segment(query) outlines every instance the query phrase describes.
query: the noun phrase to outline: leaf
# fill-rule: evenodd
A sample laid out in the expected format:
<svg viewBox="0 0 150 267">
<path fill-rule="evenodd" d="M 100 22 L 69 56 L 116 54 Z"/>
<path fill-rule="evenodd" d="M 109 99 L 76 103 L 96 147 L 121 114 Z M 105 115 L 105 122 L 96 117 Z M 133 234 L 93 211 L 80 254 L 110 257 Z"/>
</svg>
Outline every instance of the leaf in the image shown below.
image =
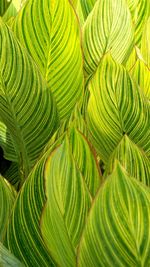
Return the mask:
<svg viewBox="0 0 150 267">
<path fill-rule="evenodd" d="M 10 216 L 12 209 L 15 198 L 15 192 L 5 179 L 0 175 L 0 201 L 1 205 L 0 214 L 0 240 L 1 242 L 4 237 L 5 233 L 7 224 L 8 224 L 8 220 Z"/>
<path fill-rule="evenodd" d="M 149 19 L 147 21 L 143 30 L 143 33 L 141 43 L 141 51 L 144 58 L 147 64 L 149 69 L 150 69 L 150 30 L 149 32 L 150 26 L 150 16 Z"/>
<path fill-rule="evenodd" d="M 42 220 L 41 229 L 44 240 L 51 254 L 59 266 L 71 267 L 76 265 L 76 261 L 75 250 L 79 242 L 82 231 L 88 211 L 90 204 L 90 196 L 83 179 L 81 173 L 78 169 L 72 156 L 69 150 L 69 145 L 67 140 L 65 140 L 61 147 L 56 150 L 47 161 L 46 166 L 45 173 L 47 202 L 42 216 Z"/>
<path fill-rule="evenodd" d="M 5 13 L 11 2 L 11 0 L 10 1 L 8 0 L 1 0 L 0 9 L 0 16 L 1 16 Z"/>
<path fill-rule="evenodd" d="M 6 23 L 7 22 L 13 17 L 15 17 L 20 10 L 23 5 L 26 1 L 27 0 L 22 1 L 24 0 L 12 0 L 9 7 L 5 13 L 3 17 L 3 19 Z"/>
<path fill-rule="evenodd" d="M 1 244 L 3 243 L 0 243 L 0 266 L 3 267 L 24 267 L 24 265 L 13 255 Z"/>
<path fill-rule="evenodd" d="M 11 185 L 13 185 L 16 190 L 20 189 L 19 188 L 20 178 L 19 168 L 17 163 L 13 162 L 12 162 L 9 168 L 8 168 L 4 174 L 5 177 Z"/>
<path fill-rule="evenodd" d="M 76 130 L 72 129 L 66 133 L 64 138 L 61 141 L 57 147 L 55 145 L 47 151 L 43 157 L 38 162 L 21 189 L 20 193 L 15 205 L 10 222 L 7 229 L 5 244 L 13 253 L 18 258 L 24 262 L 26 266 L 40 267 L 55 266 L 55 262 L 61 266 L 74 266 L 75 262 L 75 252 L 80 239 L 81 234 L 92 198 L 92 196 L 97 190 L 101 182 L 99 172 L 99 168 L 94 156 L 85 138 Z M 79 158 L 80 153 L 85 160 Z M 44 242 L 41 234 L 41 229 L 44 237 Z M 89 167 L 85 162 L 89 161 Z M 76 147 L 75 140 L 78 141 Z M 67 254 L 63 255 L 66 250 Z"/>
<path fill-rule="evenodd" d="M 9 132 L 8 133 L 8 129 L 6 125 L 1 121 L 0 122 L 0 144 L 3 149 L 4 153 L 5 160 L 6 159 L 7 159 L 11 161 L 17 162 L 17 157 L 14 147 L 13 140 Z"/>
<path fill-rule="evenodd" d="M 128 73 L 123 66 L 116 63 L 108 54 L 102 60 L 96 73 L 91 80 L 89 84 L 90 96 L 88 104 L 87 117 L 87 121 L 91 136 L 91 141 L 104 163 L 107 163 L 111 155 L 125 134 L 137 145 L 144 150 L 148 158 L 150 155 L 150 149 L 149 112 L 149 107 L 146 105 L 138 87 L 132 80 Z"/>
<path fill-rule="evenodd" d="M 23 9 L 18 13 L 13 26 L 13 30 L 20 41 L 27 49 L 38 65 L 43 76 L 47 80 L 48 88 L 52 90 L 56 99 L 61 119 L 65 119 L 70 116 L 70 114 L 74 107 L 77 101 L 82 99 L 83 89 L 83 63 L 80 41 L 80 36 L 79 27 L 76 16 L 73 9 L 68 0 L 56 0 L 52 1 L 46 0 L 32 0 L 27 2 Z"/>
<path fill-rule="evenodd" d="M 77 266 L 80 267 L 84 266 L 91 267 L 91 266 L 98 267 L 105 266 L 110 267 L 114 266 L 118 267 L 123 266 L 149 266 L 150 260 L 149 254 L 150 250 L 150 192 L 149 188 L 144 186 L 133 178 L 128 176 L 122 167 L 118 163 L 113 173 L 108 178 L 99 192 L 94 202 L 91 210 L 84 230 L 79 249 L 78 262 Z"/>
<path fill-rule="evenodd" d="M 0 121 L 7 126 L 5 133 L 2 125 L 2 133 L 5 134 L 5 139 L 2 135 L 2 142 L 3 150 L 9 143 L 9 138 L 7 137 L 7 128 L 8 130 L 8 136 L 11 135 L 11 140 L 13 143 L 17 160 L 21 170 L 23 179 L 27 176 L 30 170 L 35 163 L 44 146 L 53 134 L 58 124 L 58 119 L 56 105 L 50 90 L 48 90 L 45 82 L 43 81 L 39 71 L 29 55 L 20 45 L 12 33 L 4 23 L 0 20 L 0 49 L 1 53 L 0 62 Z M 12 153 L 9 157 L 10 159 L 14 157 L 14 153 L 11 145 L 9 148 L 9 153 L 12 149 Z M 4 146 L 4 140 L 6 140 L 6 144 Z"/>
<path fill-rule="evenodd" d="M 92 10 L 94 6 L 94 4 L 95 4 L 97 0 L 79 0 L 79 1 L 81 5 L 85 20 L 86 20 L 87 17 Z"/>
<path fill-rule="evenodd" d="M 113 171 L 116 159 L 120 162 L 122 166 L 126 169 L 129 175 L 136 178 L 140 181 L 144 183 L 145 185 L 150 186 L 150 161 L 142 149 L 136 145 L 129 139 L 127 135 L 124 135 L 124 136 L 119 144 L 114 151 L 107 164 L 105 175 L 106 176 Z"/>
<path fill-rule="evenodd" d="M 129 11 L 126 2 L 123 0 L 117 1 L 119 0 L 98 0 L 95 5 L 88 18 L 87 19 L 83 28 L 83 47 L 85 62 L 84 66 L 86 74 L 86 76 L 92 75 L 96 70 L 102 58 L 107 52 L 111 52 L 112 55 L 115 60 L 120 63 L 124 63 L 128 58 L 132 49 L 133 45 L 133 30 L 130 12 Z"/>
<path fill-rule="evenodd" d="M 131 14 L 134 27 L 135 31 L 134 43 L 140 47 L 142 34 L 143 32 L 144 26 L 147 20 L 150 15 L 150 4 L 149 0 L 127 0 L 127 3 L 129 7 Z"/>
<path fill-rule="evenodd" d="M 35 166 L 22 187 L 19 194 L 12 213 L 7 229 L 5 241 L 5 246 L 21 261 L 28 267 L 48 267 L 54 267 L 55 265 L 45 246 L 44 242 L 41 236 L 40 227 L 40 220 L 43 207 L 46 201 L 45 191 L 44 184 L 44 168 L 46 159 L 42 158 Z"/>
<path fill-rule="evenodd" d="M 96 154 L 89 143 L 87 143 L 87 139 L 81 134 L 76 130 L 73 128 L 69 131 L 70 133 L 69 137 L 70 141 L 70 146 L 72 154 L 78 168 L 82 174 L 85 179 L 86 184 L 89 190 L 92 197 L 94 197 L 102 181 L 102 179 L 100 171 L 96 157 Z"/>
<path fill-rule="evenodd" d="M 140 87 L 143 93 L 150 102 L 150 70 L 147 66 L 143 61 L 143 60 L 138 59 L 133 67 L 130 72 L 132 77 Z"/>
</svg>

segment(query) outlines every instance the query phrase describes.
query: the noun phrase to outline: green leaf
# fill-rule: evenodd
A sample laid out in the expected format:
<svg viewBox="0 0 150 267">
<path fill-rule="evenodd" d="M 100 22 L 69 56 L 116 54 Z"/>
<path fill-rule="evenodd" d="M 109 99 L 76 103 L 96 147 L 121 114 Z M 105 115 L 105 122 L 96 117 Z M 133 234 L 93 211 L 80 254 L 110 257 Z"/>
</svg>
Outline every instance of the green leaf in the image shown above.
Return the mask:
<svg viewBox="0 0 150 267">
<path fill-rule="evenodd" d="M 94 4 L 95 4 L 97 0 L 79 0 L 79 1 L 81 5 L 85 20 L 86 20 L 87 17 L 92 10 L 94 6 Z"/>
<path fill-rule="evenodd" d="M 15 191 L 13 189 L 4 178 L 0 175 L 0 201 L 1 205 L 0 212 L 0 240 L 1 242 L 4 237 L 5 233 L 8 222 L 12 209 L 15 198 Z"/>
<path fill-rule="evenodd" d="M 40 221 L 43 208 L 46 201 L 44 178 L 45 163 L 46 159 L 42 158 L 35 166 L 25 182 L 21 189 L 13 210 L 12 215 L 10 219 L 6 234 L 5 245 L 14 255 L 28 267 L 48 267 L 54 267 L 55 265 L 45 246 L 40 230 Z"/>
<path fill-rule="evenodd" d="M 14 147 L 13 140 L 9 132 L 8 133 L 8 129 L 6 125 L 1 121 L 0 122 L 0 144 L 3 149 L 4 153 L 5 160 L 6 159 L 7 159 L 11 161 L 17 161 L 17 158 L 16 153 Z"/>
<path fill-rule="evenodd" d="M 70 136 L 69 134 L 70 142 L 70 146 L 72 154 L 78 168 L 82 174 L 84 178 L 91 195 L 94 197 L 102 181 L 102 179 L 98 164 L 96 157 L 96 154 L 94 150 L 90 144 L 85 137 L 81 133 L 76 130 L 72 128 L 70 131 Z"/>
<path fill-rule="evenodd" d="M 84 66 L 85 70 L 87 76 L 93 74 L 96 70 L 104 54 L 110 51 L 114 59 L 120 63 L 125 62 L 128 58 L 132 49 L 133 45 L 133 29 L 132 25 L 131 16 L 127 6 L 126 1 L 122 0 L 118 1 L 119 0 L 98 0 L 95 5 L 93 9 L 87 19 L 85 24 L 83 28 L 83 47 L 85 62 Z"/>
<path fill-rule="evenodd" d="M 107 164 L 105 175 L 106 176 L 113 171 L 116 158 L 127 171 L 131 176 L 136 178 L 140 181 L 144 183 L 146 185 L 150 186 L 150 161 L 142 149 L 136 145 L 129 139 L 127 135 L 124 135 L 124 136 L 121 141 L 117 147 L 114 151 Z"/>
<path fill-rule="evenodd" d="M 143 60 L 139 59 L 138 59 L 133 67 L 130 72 L 132 77 L 140 87 L 140 89 L 141 89 L 143 93 L 150 102 L 150 70 L 146 64 L 145 64 Z"/>
<path fill-rule="evenodd" d="M 48 86 L 54 94 L 58 107 L 61 119 L 64 119 L 68 117 L 73 109 L 77 101 L 82 98 L 83 90 L 83 62 L 80 41 L 80 35 L 78 22 L 73 9 L 68 0 L 57 0 L 53 1 L 45 0 L 32 0 L 27 2 L 27 3 L 16 18 L 13 26 L 13 30 L 20 41 L 27 49 L 38 65 L 43 76 L 46 79 Z"/>
<path fill-rule="evenodd" d="M 3 17 L 3 19 L 5 22 L 9 22 L 7 21 L 9 20 L 13 17 L 15 17 L 20 10 L 23 5 L 26 1 L 27 0 L 12 0 L 10 5 L 6 12 L 5 13 Z"/>
<path fill-rule="evenodd" d="M 1 244 L 3 243 L 0 243 L 0 266 L 3 267 L 24 267 L 24 265 L 13 255 Z"/>
<path fill-rule="evenodd" d="M 9 168 L 5 171 L 4 175 L 5 177 L 11 185 L 13 185 L 16 190 L 20 189 L 19 188 L 20 178 L 19 167 L 17 163 L 13 162 L 12 162 Z"/>
<path fill-rule="evenodd" d="M 79 248 L 78 267 L 92 267 L 90 266 L 99 267 L 109 267 L 116 266 L 114 267 L 127 266 L 149 266 L 150 262 L 149 252 L 150 254 L 150 189 L 144 186 L 133 178 L 129 177 L 121 166 L 118 164 L 111 176 L 110 175 L 101 188 L 94 202 L 85 227 Z"/>
<path fill-rule="evenodd" d="M 108 54 L 102 60 L 96 73 L 91 80 L 89 84 L 90 96 L 88 104 L 87 122 L 91 133 L 91 139 L 93 144 L 104 163 L 107 163 L 112 153 L 119 143 L 125 134 L 137 145 L 144 150 L 148 158 L 150 155 L 150 149 L 149 112 L 149 107 L 145 103 L 138 86 L 134 83 L 128 73 L 123 66 L 116 63 Z"/>
<path fill-rule="evenodd" d="M 52 95 L 45 82 L 43 81 L 39 71 L 29 55 L 21 46 L 13 34 L 4 23 L 0 20 L 0 49 L 1 53 L 0 62 L 0 121 L 7 126 L 5 133 L 3 125 L 2 130 L 2 138 L 1 136 L 3 149 L 9 144 L 9 135 L 11 135 L 11 139 L 15 150 L 15 156 L 11 145 L 9 149 L 12 153 L 9 158 L 12 159 L 14 156 L 19 164 L 23 179 L 26 177 L 47 142 L 53 134 L 57 126 L 57 120 L 58 121 L 56 105 Z M 6 139 L 6 145 L 3 144 Z M 7 128 L 8 130 L 8 139 L 7 136 Z"/>
<path fill-rule="evenodd" d="M 53 260 L 61 266 L 74 266 L 75 262 L 75 253 L 77 248 L 93 194 L 95 194 L 100 184 L 101 179 L 97 162 L 88 143 L 81 133 L 74 129 L 68 131 L 58 147 L 50 148 L 43 157 L 36 165 L 23 186 L 17 199 L 7 231 L 6 241 L 6 245 L 18 258 L 24 262 L 26 266 L 33 267 L 37 266 L 41 267 L 54 266 Z M 42 220 L 42 232 L 44 237 L 44 241 L 41 235 L 40 224 Z M 64 257 L 64 251 L 68 253 Z M 79 154 L 82 159 L 80 162 Z"/>
<path fill-rule="evenodd" d="M 61 147 L 56 150 L 47 161 L 46 165 L 45 178 L 46 188 L 47 202 L 44 211 L 43 210 L 41 229 L 44 240 L 51 254 L 59 266 L 70 267 L 76 265 L 76 258 L 75 251 L 79 242 L 85 221 L 90 205 L 90 196 L 83 179 L 81 173 L 77 167 L 75 161 L 70 152 L 68 140 L 65 140 Z"/>
<path fill-rule="evenodd" d="M 5 13 L 11 2 L 11 0 L 10 1 L 8 0 L 1 0 L 0 7 L 0 16 L 3 16 L 4 12 Z"/>
<path fill-rule="evenodd" d="M 140 46 L 141 42 L 142 33 L 143 33 L 144 26 L 147 20 L 150 15 L 150 1 L 148 0 L 127 0 L 127 3 L 129 7 L 131 14 L 134 27 L 135 31 L 135 35 L 134 40 L 135 45 L 136 45 Z"/>
<path fill-rule="evenodd" d="M 150 29 L 149 31 L 150 27 L 150 16 L 149 19 L 147 21 L 143 30 L 143 33 L 141 43 L 141 51 L 144 58 L 147 64 L 149 69 L 150 69 Z"/>
</svg>

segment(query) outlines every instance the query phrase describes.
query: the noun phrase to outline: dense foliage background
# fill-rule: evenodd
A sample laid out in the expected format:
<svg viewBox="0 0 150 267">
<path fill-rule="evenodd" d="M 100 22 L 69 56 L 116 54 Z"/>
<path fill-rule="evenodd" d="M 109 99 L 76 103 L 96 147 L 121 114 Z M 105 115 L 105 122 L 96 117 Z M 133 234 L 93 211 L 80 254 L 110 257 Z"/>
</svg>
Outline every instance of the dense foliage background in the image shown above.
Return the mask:
<svg viewBox="0 0 150 267">
<path fill-rule="evenodd" d="M 128 267 L 150 267 L 150 108 L 150 0 L 45 0 L 0 0 L 0 169 L 0 266 L 59 267 Z"/>
</svg>

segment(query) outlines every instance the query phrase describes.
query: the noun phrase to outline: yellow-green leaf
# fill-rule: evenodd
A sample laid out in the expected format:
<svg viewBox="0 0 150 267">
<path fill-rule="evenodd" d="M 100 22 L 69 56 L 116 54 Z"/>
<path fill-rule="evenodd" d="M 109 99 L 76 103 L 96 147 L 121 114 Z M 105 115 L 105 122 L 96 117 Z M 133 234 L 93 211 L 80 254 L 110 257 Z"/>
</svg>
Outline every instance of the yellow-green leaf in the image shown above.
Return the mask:
<svg viewBox="0 0 150 267">
<path fill-rule="evenodd" d="M 47 89 L 47 85 L 43 79 L 37 67 L 25 49 L 20 44 L 9 28 L 0 19 L 0 55 L 1 53 L 0 62 L 0 118 L 2 129 L 0 132 L 0 144 L 2 138 L 2 144 L 4 149 L 7 149 L 6 154 L 10 153 L 10 159 L 15 159 L 19 164 L 22 177 L 26 177 L 47 142 L 53 134 L 58 124 L 58 118 L 56 104 L 51 91 Z M 12 144 L 10 141 L 11 138 Z"/>
<path fill-rule="evenodd" d="M 21 190 L 12 214 L 10 222 L 7 229 L 6 245 L 18 259 L 24 262 L 26 266 L 33 267 L 37 266 L 41 267 L 54 266 L 75 266 L 76 251 L 85 222 L 92 198 L 100 185 L 101 179 L 97 162 L 88 143 L 81 133 L 74 129 L 71 129 L 65 135 L 65 140 L 61 138 L 61 141 L 57 147 L 54 144 L 54 151 L 51 147 L 33 169 Z M 40 234 L 42 229 L 43 237 Z M 79 159 L 81 155 L 82 160 Z"/>
<path fill-rule="evenodd" d="M 136 144 L 144 150 L 148 158 L 150 155 L 150 148 L 149 111 L 148 105 L 146 105 L 139 88 L 132 80 L 130 76 L 123 66 L 115 62 L 108 53 L 103 59 L 96 73 L 91 80 L 89 84 L 90 96 L 88 104 L 87 122 L 91 133 L 91 138 L 92 142 L 104 163 L 107 163 L 112 153 L 119 143 L 125 134 Z"/>
<path fill-rule="evenodd" d="M 87 19 L 85 24 L 83 28 L 83 48 L 85 61 L 84 64 L 85 71 L 87 76 L 93 74 L 96 70 L 104 54 L 110 51 L 114 59 L 120 63 L 125 62 L 130 54 L 133 44 L 133 30 L 131 16 L 125 0 L 98 0 L 95 5 L 93 9 Z"/>
<path fill-rule="evenodd" d="M 150 189 L 144 186 L 133 178 L 127 175 L 123 168 L 118 164 L 113 173 L 108 178 L 100 190 L 94 202 L 85 227 L 79 248 L 78 262 L 77 266 L 80 267 L 103 267 L 138 266 L 150 266 Z"/>
<path fill-rule="evenodd" d="M 136 145 L 129 139 L 127 135 L 124 135 L 124 136 L 119 144 L 112 154 L 107 164 L 106 169 L 105 175 L 107 175 L 113 171 L 114 166 L 116 159 L 120 161 L 121 164 L 131 176 L 136 178 L 140 181 L 144 183 L 146 185 L 150 186 L 150 161 L 144 152 L 140 147 Z"/>
<path fill-rule="evenodd" d="M 32 0 L 27 2 L 22 10 L 18 14 L 14 21 L 13 30 L 20 41 L 26 48 L 38 65 L 43 76 L 46 80 L 49 88 L 54 93 L 61 119 L 63 119 L 69 116 L 77 101 L 82 98 L 83 90 L 83 64 L 80 40 L 80 33 L 77 18 L 71 5 L 68 0 L 56 0 L 52 1 L 46 0 Z"/>
<path fill-rule="evenodd" d="M 69 150 L 69 145 L 68 140 L 65 140 L 61 147 L 54 151 L 46 163 L 45 172 L 46 193 L 47 197 L 47 201 L 42 217 L 42 222 L 41 229 L 44 240 L 48 247 L 51 254 L 58 264 L 59 266 L 66 267 L 76 266 L 76 254 L 75 252 L 80 239 L 80 238 L 90 205 L 91 200 L 90 195 L 87 189 L 81 173 L 77 167 L 75 162 Z"/>
<path fill-rule="evenodd" d="M 150 1 L 148 0 L 127 0 L 127 3 L 129 7 L 131 14 L 134 27 L 135 31 L 134 42 L 136 46 L 137 44 L 140 48 L 141 43 L 141 39 L 143 32 L 144 26 L 147 20 L 150 15 Z"/>
<path fill-rule="evenodd" d="M 139 86 L 141 90 L 148 100 L 150 101 L 150 70 L 146 64 L 145 64 L 143 60 L 138 59 L 133 67 L 130 72 L 132 77 L 136 82 Z"/>
<path fill-rule="evenodd" d="M 5 248 L 2 244 L 1 242 L 0 244 L 0 266 L 3 267 L 25 267 L 24 264 L 21 263 L 15 256 L 10 253 L 10 251 Z"/>
<path fill-rule="evenodd" d="M 13 189 L 5 179 L 0 175 L 0 206 L 1 204 L 0 213 L 0 241 L 2 241 L 5 235 L 6 229 L 10 215 L 11 213 L 15 198 L 15 191 Z"/>
<path fill-rule="evenodd" d="M 141 43 L 141 51 L 144 58 L 147 64 L 149 69 L 150 69 L 150 29 L 149 31 L 150 27 L 150 16 L 149 18 L 145 24 L 145 26 L 143 32 Z"/>
</svg>

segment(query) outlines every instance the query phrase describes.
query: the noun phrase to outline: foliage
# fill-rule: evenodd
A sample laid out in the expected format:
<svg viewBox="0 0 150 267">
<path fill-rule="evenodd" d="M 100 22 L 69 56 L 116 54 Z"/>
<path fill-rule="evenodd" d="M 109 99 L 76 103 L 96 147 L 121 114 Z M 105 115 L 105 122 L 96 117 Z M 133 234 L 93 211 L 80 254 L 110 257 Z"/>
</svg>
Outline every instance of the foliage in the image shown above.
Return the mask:
<svg viewBox="0 0 150 267">
<path fill-rule="evenodd" d="M 0 148 L 1 155 L 0 170 L 0 199 L 1 203 L 0 218 L 0 266 L 59 267 L 104 267 L 137 266 L 150 267 L 150 112 L 150 0 L 53 0 L 14 0 L 10 1 L 2 0 L 0 7 Z"/>
</svg>

